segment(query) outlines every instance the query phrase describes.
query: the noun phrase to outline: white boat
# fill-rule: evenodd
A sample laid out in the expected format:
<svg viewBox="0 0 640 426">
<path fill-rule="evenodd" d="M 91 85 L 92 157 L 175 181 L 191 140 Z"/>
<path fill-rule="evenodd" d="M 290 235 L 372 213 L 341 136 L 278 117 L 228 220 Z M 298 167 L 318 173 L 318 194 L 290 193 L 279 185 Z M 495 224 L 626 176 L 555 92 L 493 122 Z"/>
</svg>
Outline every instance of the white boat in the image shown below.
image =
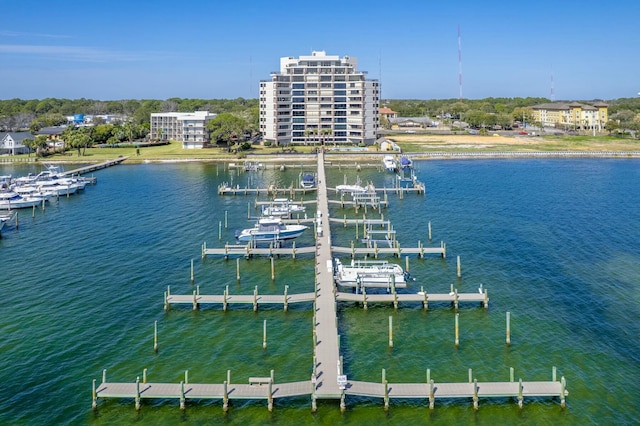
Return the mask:
<svg viewBox="0 0 640 426">
<path fill-rule="evenodd" d="M 384 167 L 387 172 L 397 172 L 398 168 L 397 162 L 396 161 L 393 156 L 389 155 L 385 155 L 383 158 L 383 163 Z"/>
<path fill-rule="evenodd" d="M 367 188 L 357 184 L 350 185 L 348 184 L 342 184 L 344 185 L 339 185 L 335 187 L 338 192 L 352 194 L 350 195 L 367 192 Z"/>
<path fill-rule="evenodd" d="M 262 163 L 255 161 L 245 161 L 243 166 L 245 171 L 255 171 L 262 170 L 264 166 Z"/>
<path fill-rule="evenodd" d="M 263 207 L 262 212 L 263 216 L 291 217 L 294 214 L 304 213 L 306 210 L 305 206 L 293 203 L 292 201 L 286 198 L 275 198 L 271 204 Z"/>
<path fill-rule="evenodd" d="M 289 225 L 283 223 L 281 218 L 273 217 L 264 217 L 259 219 L 254 227 L 236 231 L 235 236 L 239 242 L 264 242 L 281 241 L 294 239 L 301 235 L 308 227 L 303 225 L 299 225 L 295 224 Z"/>
<path fill-rule="evenodd" d="M 10 221 L 14 220 L 15 216 L 15 213 L 10 213 L 8 214 L 0 214 L 0 230 L 1 232 L 5 225 L 5 224 L 10 222 Z"/>
<path fill-rule="evenodd" d="M 27 197 L 38 198 L 42 200 L 48 201 L 52 198 L 56 197 L 57 193 L 53 191 L 46 191 L 41 187 L 34 184 L 27 184 L 23 185 L 16 185 L 11 189 L 23 197 Z"/>
<path fill-rule="evenodd" d="M 29 175 L 22 177 L 16 178 L 14 182 L 15 188 L 27 185 L 34 185 L 40 188 L 41 192 L 48 193 L 53 193 L 56 195 L 68 195 L 76 193 L 79 189 L 83 189 L 87 182 L 83 179 L 65 177 L 59 170 L 58 166 L 48 166 L 47 169 L 35 175 Z"/>
<path fill-rule="evenodd" d="M 15 209 L 26 208 L 40 205 L 42 203 L 42 199 L 29 197 L 24 197 L 20 195 L 14 191 L 10 190 L 4 190 L 0 192 L 0 210 L 10 210 Z"/>
<path fill-rule="evenodd" d="M 338 285 L 357 288 L 366 287 L 390 288 L 394 286 L 397 288 L 406 287 L 407 276 L 400 265 L 383 261 L 358 261 L 352 260 L 351 265 L 343 265 L 339 259 L 334 259 L 334 279 Z"/>
</svg>

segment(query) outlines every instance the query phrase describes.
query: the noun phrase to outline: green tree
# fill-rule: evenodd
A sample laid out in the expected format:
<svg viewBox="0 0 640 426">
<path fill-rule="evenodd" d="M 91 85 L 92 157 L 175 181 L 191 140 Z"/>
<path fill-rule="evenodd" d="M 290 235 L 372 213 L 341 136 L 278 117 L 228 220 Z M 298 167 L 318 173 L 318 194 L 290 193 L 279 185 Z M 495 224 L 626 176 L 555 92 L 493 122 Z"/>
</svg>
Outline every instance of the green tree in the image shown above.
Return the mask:
<svg viewBox="0 0 640 426">
<path fill-rule="evenodd" d="M 48 146 L 48 137 L 45 135 L 37 135 L 35 138 L 34 144 L 34 148 L 36 152 L 36 156 L 40 155 L 42 150 L 45 150 Z"/>
<path fill-rule="evenodd" d="M 34 139 L 27 138 L 22 141 L 22 144 L 28 148 L 29 148 L 28 155 L 29 158 L 30 156 L 32 151 L 36 151 L 36 143 Z"/>
<path fill-rule="evenodd" d="M 248 127 L 246 120 L 230 113 L 223 113 L 218 115 L 207 123 L 206 127 L 210 134 L 210 140 L 217 144 L 224 144 L 231 146 L 235 143 Z"/>
</svg>

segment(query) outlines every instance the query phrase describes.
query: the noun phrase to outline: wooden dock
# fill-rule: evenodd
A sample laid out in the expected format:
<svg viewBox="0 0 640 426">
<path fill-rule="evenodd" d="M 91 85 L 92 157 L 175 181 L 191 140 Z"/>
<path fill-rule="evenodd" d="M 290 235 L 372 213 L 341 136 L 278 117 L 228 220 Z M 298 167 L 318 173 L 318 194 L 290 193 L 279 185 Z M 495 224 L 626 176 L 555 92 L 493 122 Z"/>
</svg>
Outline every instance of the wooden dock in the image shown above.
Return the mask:
<svg viewBox="0 0 640 426">
<path fill-rule="evenodd" d="M 185 410 L 186 400 L 196 400 L 216 399 L 222 401 L 224 411 L 228 410 L 229 400 L 266 400 L 270 412 L 276 399 L 309 396 L 315 401 L 320 387 L 316 379 L 293 382 L 279 383 L 275 381 L 274 369 L 267 377 L 247 377 L 247 383 L 231 383 L 231 371 L 227 370 L 227 380 L 216 384 L 203 384 L 189 383 L 188 371 L 185 371 L 184 379 L 178 383 L 154 383 L 148 382 L 145 368 L 142 380 L 139 375 L 134 382 L 106 382 L 106 370 L 103 370 L 102 382 L 97 386 L 95 378 L 92 385 L 92 405 L 96 410 L 98 398 L 126 398 L 134 400 L 136 409 L 140 409 L 141 399 L 179 399 L 180 408 Z M 557 381 L 555 366 L 552 371 L 552 381 L 514 381 L 514 369 L 510 370 L 510 380 L 502 382 L 481 382 L 474 378 L 470 368 L 468 372 L 469 382 L 441 383 L 431 379 L 431 371 L 427 368 L 426 375 L 427 381 L 422 383 L 389 383 L 386 379 L 386 371 L 382 370 L 382 382 L 374 382 L 347 380 L 341 385 L 343 392 L 342 403 L 347 396 L 378 398 L 383 400 L 385 409 L 389 408 L 390 400 L 420 399 L 428 401 L 430 410 L 434 408 L 436 399 L 441 400 L 464 399 L 472 401 L 474 409 L 479 409 L 479 399 L 513 398 L 522 409 L 525 398 L 558 398 L 564 408 L 568 394 L 565 377 Z"/>
<path fill-rule="evenodd" d="M 304 195 L 308 193 L 312 193 L 317 191 L 317 188 L 300 188 L 296 187 L 280 188 L 273 186 L 262 188 L 240 187 L 239 185 L 231 186 L 229 184 L 223 183 L 218 188 L 218 195 L 263 195 L 276 197 L 279 195 L 289 195 L 290 198 L 294 198 L 296 194 L 300 194 Z"/>
<path fill-rule="evenodd" d="M 173 305 L 191 305 L 195 311 L 202 305 L 222 305 L 224 311 L 228 310 L 228 304 L 244 304 L 253 305 L 254 311 L 257 311 L 260 304 L 274 304 L 283 305 L 285 312 L 289 304 L 300 303 L 313 303 L 316 299 L 317 293 L 306 293 L 288 294 L 288 286 L 285 286 L 284 294 L 280 295 L 262 295 L 258 293 L 258 286 L 254 288 L 253 294 L 247 295 L 230 295 L 227 285 L 222 295 L 201 295 L 198 285 L 191 295 L 172 295 L 169 286 L 164 295 L 164 308 L 166 312 Z"/>
<path fill-rule="evenodd" d="M 101 163 L 95 164 L 90 165 L 68 171 L 67 171 L 61 173 L 66 176 L 77 175 L 81 175 L 93 172 L 94 171 L 106 168 L 120 164 L 129 158 L 128 156 L 124 157 L 119 157 L 115 159 L 106 161 Z"/>
<path fill-rule="evenodd" d="M 246 258 L 250 258 L 257 255 L 270 256 L 268 257 L 279 256 L 291 256 L 295 259 L 297 255 L 304 254 L 311 254 L 315 253 L 316 249 L 315 247 L 296 247 L 295 242 L 293 243 L 292 247 L 278 247 L 272 244 L 268 247 L 260 247 L 250 244 L 239 244 L 241 245 L 226 244 L 221 248 L 207 248 L 206 241 L 202 246 L 202 258 L 209 256 L 223 256 L 226 258 L 233 256 L 241 256 Z"/>
<path fill-rule="evenodd" d="M 381 255 L 391 255 L 399 257 L 410 255 L 416 255 L 421 258 L 425 258 L 425 254 L 435 254 L 446 258 L 446 246 L 444 242 L 441 242 L 440 247 L 426 247 L 418 240 L 418 247 L 402 247 L 396 240 L 395 247 L 380 247 L 377 241 L 374 241 L 369 247 L 355 247 L 353 240 L 350 247 L 332 246 L 332 252 L 349 255 L 354 259 L 359 256 L 372 256 L 376 259 Z"/>
<path fill-rule="evenodd" d="M 257 285 L 254 289 L 253 294 L 245 294 L 235 295 L 229 294 L 228 285 L 222 295 L 202 295 L 198 285 L 192 294 L 173 295 L 169 286 L 164 294 L 164 308 L 166 312 L 173 305 L 190 305 L 195 311 L 203 305 L 221 305 L 225 312 L 230 304 L 239 304 L 252 305 L 255 312 L 261 304 L 274 305 L 282 305 L 286 312 L 289 304 L 304 303 L 313 303 L 317 301 L 318 292 L 288 294 L 288 286 L 285 286 L 284 294 L 259 294 Z M 373 286 L 357 287 L 357 293 L 343 292 L 336 291 L 334 299 L 338 302 L 349 302 L 362 303 L 365 310 L 371 303 L 383 303 L 392 304 L 397 310 L 399 303 L 421 303 L 424 309 L 428 309 L 429 302 L 447 302 L 457 310 L 460 303 L 476 302 L 488 309 L 489 300 L 487 289 L 481 290 L 477 293 L 458 293 L 457 289 L 452 289 L 451 293 L 426 293 L 422 287 L 419 293 L 396 293 L 395 288 L 389 287 L 389 294 L 383 294 L 367 293 L 367 289 Z M 406 284 L 397 288 L 406 287 Z"/>
<path fill-rule="evenodd" d="M 487 291 L 481 287 L 477 293 L 459 293 L 452 285 L 450 293 L 427 293 L 424 289 L 414 294 L 397 293 L 394 286 L 388 294 L 367 294 L 366 287 L 359 289 L 361 293 L 338 292 L 333 277 L 333 253 L 348 253 L 352 256 L 389 253 L 399 255 L 436 253 L 446 257 L 446 246 L 442 242 L 440 248 L 426 248 L 419 242 L 417 248 L 401 248 L 399 244 L 389 248 L 370 247 L 362 248 L 344 248 L 332 246 L 329 222 L 329 202 L 327 197 L 324 154 L 321 150 L 317 157 L 319 188 L 317 192 L 318 213 L 315 219 L 316 243 L 315 247 L 295 248 L 259 248 L 248 245 L 236 246 L 227 244 L 222 249 L 209 249 L 203 244 L 202 255 L 244 255 L 263 254 L 271 256 L 284 254 L 315 253 L 315 279 L 313 292 L 288 295 L 288 285 L 282 295 L 259 295 L 257 285 L 251 295 L 229 295 L 228 285 L 222 295 L 202 295 L 198 286 L 192 294 L 173 295 L 168 287 L 164 297 L 164 308 L 168 309 L 173 305 L 191 305 L 194 310 L 205 304 L 220 305 L 226 310 L 230 304 L 251 304 L 256 311 L 261 304 L 282 304 L 285 310 L 290 303 L 314 303 L 313 331 L 313 361 L 311 379 L 287 383 L 276 383 L 273 369 L 268 376 L 245 378 L 246 383 L 232 383 L 229 369 L 226 380 L 217 384 L 189 384 L 188 370 L 180 383 L 149 383 L 144 369 L 142 381 L 138 376 L 134 382 L 107 382 L 105 369 L 100 385 L 93 379 L 92 404 L 95 410 L 99 398 L 132 398 L 138 411 L 141 399 L 178 399 L 183 410 L 187 400 L 220 399 L 226 412 L 230 399 L 267 400 L 268 410 L 272 411 L 275 399 L 281 398 L 310 396 L 312 411 L 317 410 L 317 399 L 339 400 L 341 410 L 345 410 L 347 397 L 382 398 L 386 410 L 391 399 L 422 399 L 429 402 L 429 408 L 434 409 L 435 400 L 466 399 L 473 401 L 474 408 L 478 410 L 479 398 L 515 398 L 521 408 L 525 397 L 558 397 L 563 408 L 568 394 L 564 377 L 557 381 L 554 366 L 551 381 L 515 381 L 513 369 L 510 370 L 510 380 L 503 382 L 479 382 L 469 369 L 468 382 L 440 383 L 431 379 L 430 369 L 426 370 L 426 381 L 411 383 L 388 383 L 384 368 L 380 382 L 350 380 L 344 373 L 339 347 L 337 302 L 362 303 L 365 310 L 370 303 L 392 303 L 396 309 L 399 303 L 421 303 L 426 310 L 430 302 L 448 302 L 457 309 L 462 302 L 479 303 L 486 309 L 489 301 Z M 458 313 L 456 313 L 456 347 L 458 344 Z M 511 341 L 507 330 L 507 345 Z M 390 347 L 392 345 L 390 321 Z"/>
</svg>

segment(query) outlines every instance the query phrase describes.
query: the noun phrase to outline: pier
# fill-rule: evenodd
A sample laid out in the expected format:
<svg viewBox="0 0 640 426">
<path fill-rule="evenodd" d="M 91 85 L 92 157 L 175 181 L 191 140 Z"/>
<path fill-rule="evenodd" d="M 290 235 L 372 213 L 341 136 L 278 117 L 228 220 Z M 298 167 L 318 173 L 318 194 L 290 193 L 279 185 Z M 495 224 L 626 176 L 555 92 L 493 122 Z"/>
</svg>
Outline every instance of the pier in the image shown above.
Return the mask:
<svg viewBox="0 0 640 426">
<path fill-rule="evenodd" d="M 306 303 L 313 306 L 313 361 L 310 371 L 310 380 L 277 383 L 273 369 L 265 377 L 246 377 L 232 383 L 230 369 L 223 383 L 205 384 L 188 383 L 188 370 L 180 383 L 152 383 L 147 381 L 146 370 L 132 382 L 107 382 L 105 369 L 100 385 L 93 379 L 92 392 L 92 406 L 96 410 L 99 398 L 127 398 L 135 400 L 135 407 L 139 411 L 141 399 L 174 399 L 179 401 L 181 409 L 185 409 L 186 400 L 214 399 L 222 401 L 224 411 L 228 410 L 230 400 L 237 399 L 265 400 L 269 411 L 273 410 L 275 400 L 280 398 L 309 397 L 312 411 L 317 411 L 317 400 L 339 400 L 341 412 L 346 409 L 347 397 L 380 398 L 387 410 L 391 400 L 422 399 L 433 410 L 436 400 L 466 399 L 472 402 L 474 409 L 479 409 L 479 399 L 514 398 L 522 408 L 524 399 L 534 397 L 557 398 L 564 408 L 567 394 L 565 377 L 557 378 L 555 366 L 550 381 L 517 381 L 512 367 L 508 381 L 479 381 L 468 369 L 468 381 L 449 383 L 436 382 L 432 377 L 430 369 L 420 372 L 414 383 L 389 383 L 383 368 L 380 382 L 360 381 L 346 376 L 340 349 L 338 303 L 361 303 L 365 310 L 371 303 L 389 303 L 397 310 L 399 303 L 420 303 L 426 311 L 430 302 L 449 303 L 457 311 L 460 303 L 479 303 L 487 310 L 489 301 L 487 290 L 480 287 L 477 293 L 459 293 L 452 285 L 449 293 L 429 293 L 422 288 L 415 294 L 397 293 L 393 285 L 387 294 L 367 294 L 367 287 L 357 288 L 355 293 L 340 292 L 334 282 L 333 267 L 333 253 L 375 255 L 386 253 L 400 255 L 434 253 L 446 258 L 446 246 L 442 242 L 439 248 L 424 248 L 420 242 L 415 249 L 401 248 L 395 239 L 392 247 L 379 248 L 374 241 L 373 247 L 355 248 L 352 242 L 350 249 L 331 246 L 329 206 L 326 184 L 324 154 L 321 150 L 318 154 L 316 236 L 315 246 L 302 248 L 258 247 L 226 244 L 224 248 L 209 249 L 203 243 L 202 256 L 213 255 L 229 256 L 234 254 L 249 257 L 255 254 L 269 255 L 315 253 L 315 275 L 312 292 L 289 295 L 287 285 L 282 295 L 259 295 L 257 285 L 252 294 L 238 295 L 229 294 L 228 285 L 221 295 L 201 295 L 199 286 L 189 295 L 173 295 L 168 287 L 164 295 L 164 309 L 168 310 L 173 305 L 191 305 L 195 311 L 205 304 L 221 305 L 225 311 L 232 304 L 252 305 L 256 312 L 262 304 L 283 306 L 284 310 L 292 303 Z M 458 346 L 458 312 L 455 316 L 455 345 Z M 389 347 L 393 346 L 391 337 L 392 329 L 390 316 L 389 327 Z M 390 226 L 381 220 L 373 225 Z M 507 321 L 507 344 L 509 344 L 509 326 Z M 338 221 L 346 226 L 347 218 Z"/>
<path fill-rule="evenodd" d="M 64 172 L 61 173 L 66 176 L 77 175 L 81 175 L 120 164 L 129 158 L 128 156 L 126 157 L 119 157 L 115 159 L 106 161 L 101 163 L 95 164 L 90 165 Z"/>
</svg>

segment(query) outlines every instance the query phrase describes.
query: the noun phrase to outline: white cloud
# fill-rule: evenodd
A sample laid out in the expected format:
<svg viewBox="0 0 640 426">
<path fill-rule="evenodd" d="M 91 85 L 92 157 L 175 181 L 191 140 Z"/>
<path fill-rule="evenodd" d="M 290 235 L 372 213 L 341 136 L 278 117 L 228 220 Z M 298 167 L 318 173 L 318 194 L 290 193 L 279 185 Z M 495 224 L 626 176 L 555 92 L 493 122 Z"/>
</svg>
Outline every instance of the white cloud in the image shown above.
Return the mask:
<svg viewBox="0 0 640 426">
<path fill-rule="evenodd" d="M 14 31 L 0 30 L 0 36 L 7 37 L 29 37 L 52 38 L 71 38 L 71 35 L 54 34 L 38 33 L 31 33 Z"/>
<path fill-rule="evenodd" d="M 49 59 L 65 61 L 90 62 L 98 63 L 101 62 L 127 62 L 152 60 L 157 60 L 162 57 L 166 58 L 168 55 L 164 53 L 152 52 L 145 53 L 109 51 L 91 47 L 52 45 L 0 44 L 0 54 L 8 54 L 38 56 L 44 56 Z"/>
</svg>

